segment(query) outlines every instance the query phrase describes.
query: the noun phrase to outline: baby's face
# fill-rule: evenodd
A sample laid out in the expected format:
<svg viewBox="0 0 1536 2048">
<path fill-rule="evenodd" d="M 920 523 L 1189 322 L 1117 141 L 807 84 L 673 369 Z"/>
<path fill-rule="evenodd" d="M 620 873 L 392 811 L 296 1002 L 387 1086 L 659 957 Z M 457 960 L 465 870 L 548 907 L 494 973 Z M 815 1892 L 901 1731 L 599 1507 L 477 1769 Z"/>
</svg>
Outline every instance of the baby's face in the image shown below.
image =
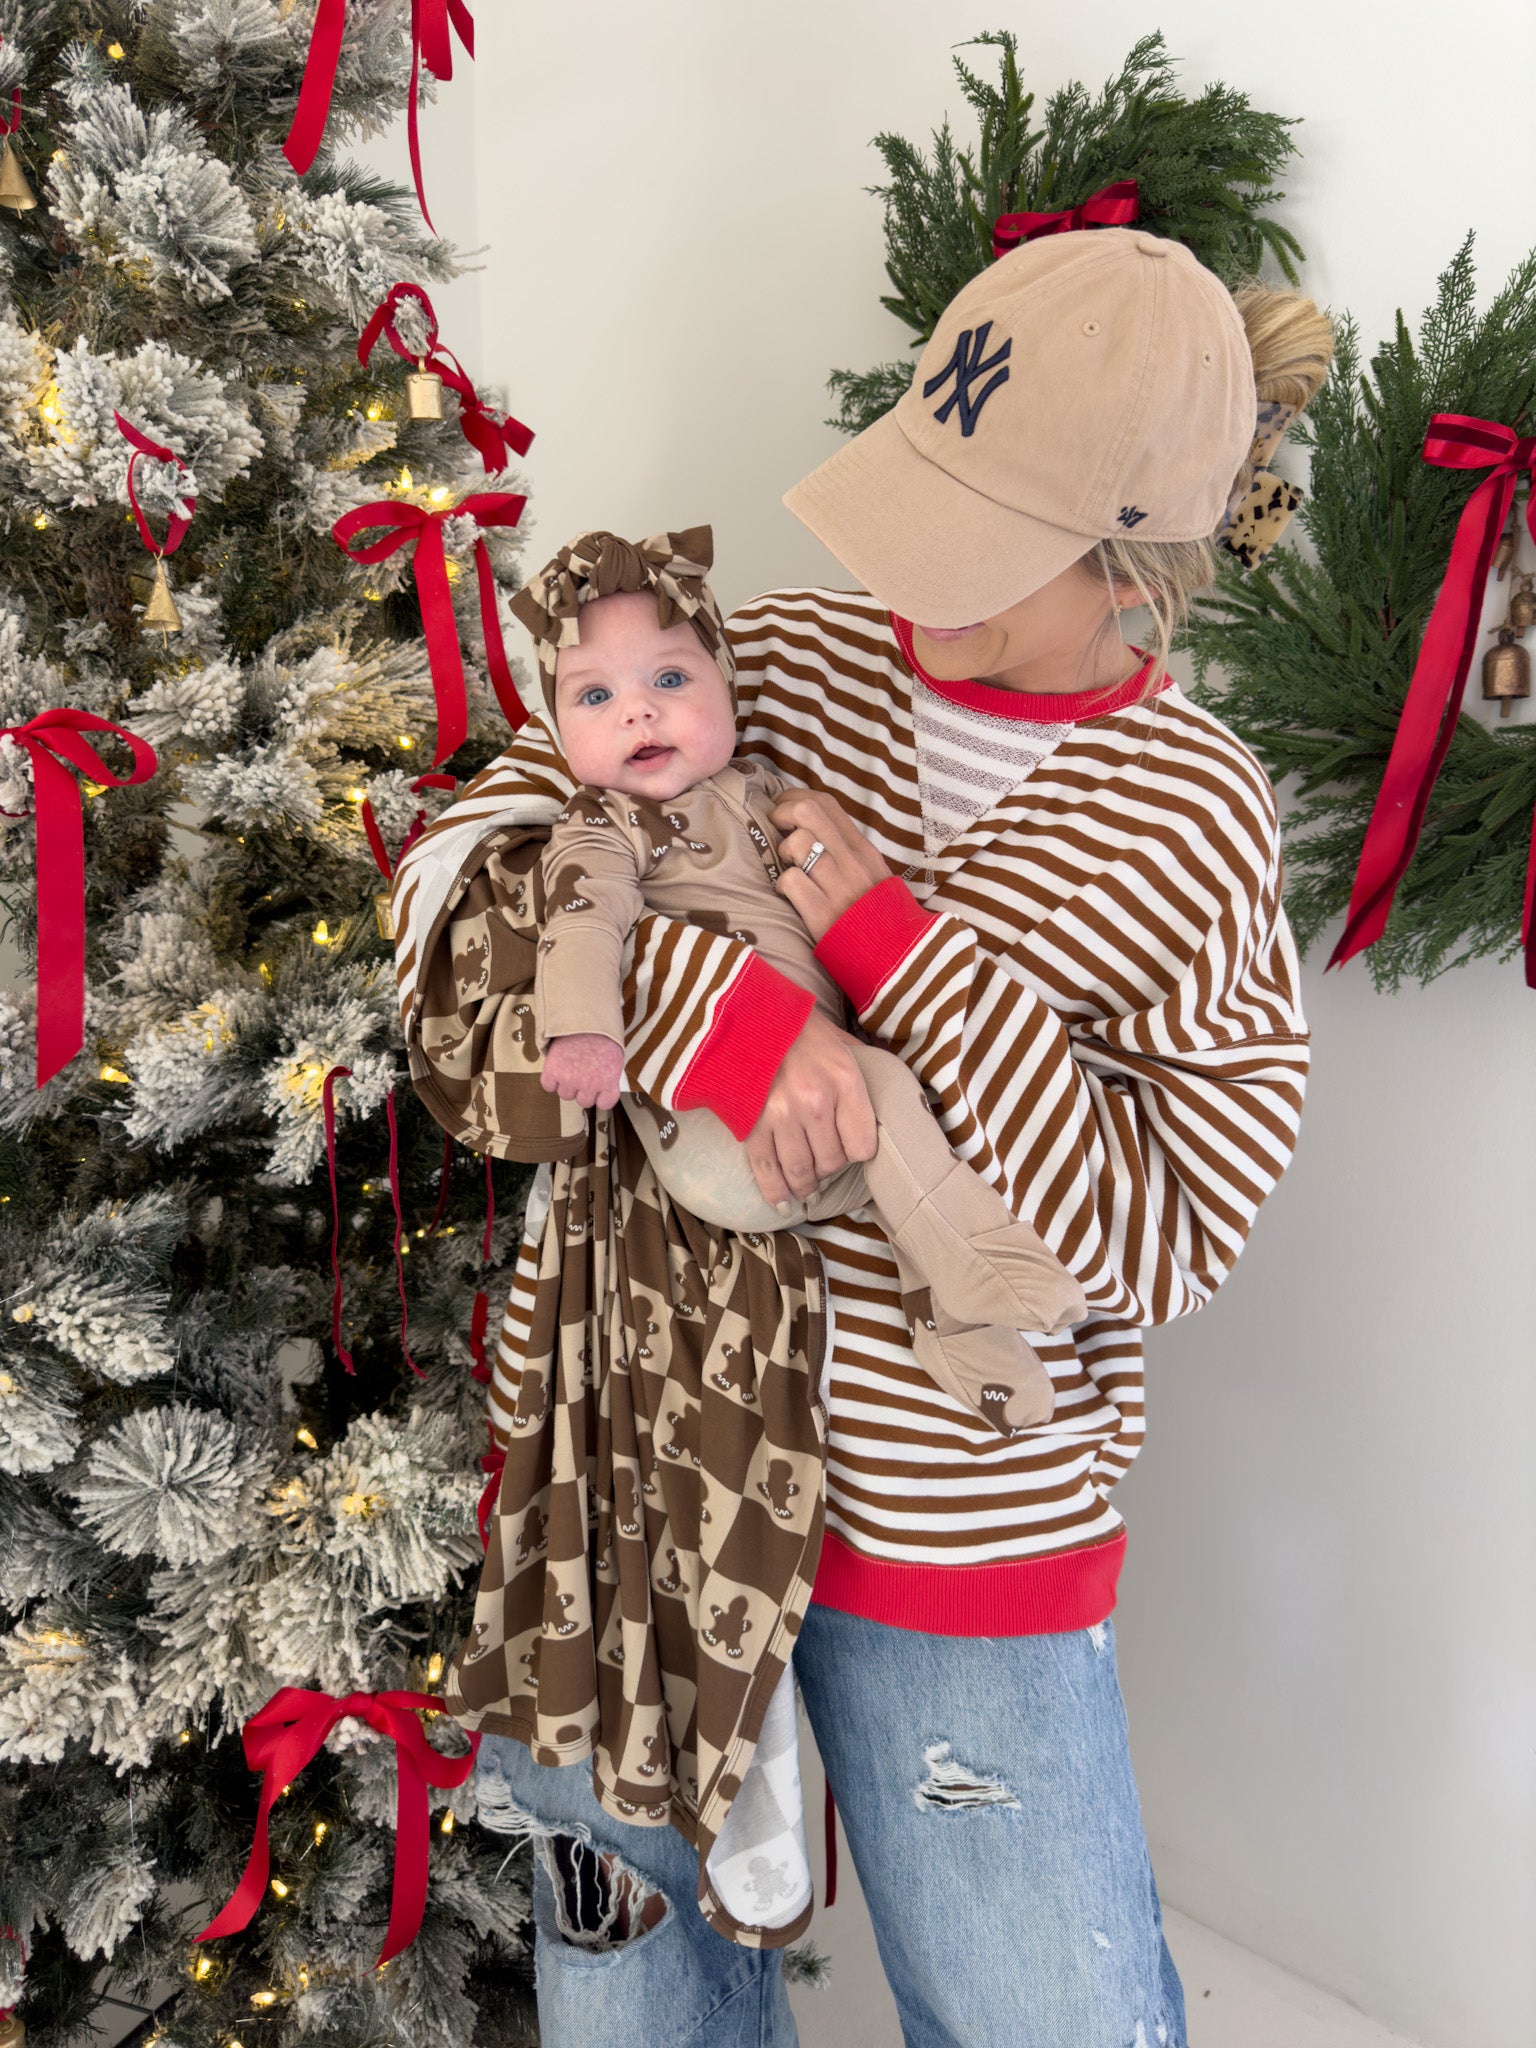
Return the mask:
<svg viewBox="0 0 1536 2048">
<path fill-rule="evenodd" d="M 661 631 L 652 593 L 618 593 L 581 607 L 579 644 L 558 651 L 555 702 L 562 749 L 577 782 L 667 802 L 727 765 L 735 750 L 735 730 L 729 691 L 720 670 L 686 620 Z"/>
</svg>

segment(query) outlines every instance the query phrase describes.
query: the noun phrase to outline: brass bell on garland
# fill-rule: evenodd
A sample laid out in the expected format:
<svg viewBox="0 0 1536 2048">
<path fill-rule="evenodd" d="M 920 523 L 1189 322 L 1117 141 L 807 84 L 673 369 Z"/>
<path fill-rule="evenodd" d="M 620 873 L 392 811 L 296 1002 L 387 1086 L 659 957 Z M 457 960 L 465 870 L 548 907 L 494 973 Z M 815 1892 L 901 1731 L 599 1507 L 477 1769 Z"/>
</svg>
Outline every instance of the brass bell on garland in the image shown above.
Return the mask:
<svg viewBox="0 0 1536 2048">
<path fill-rule="evenodd" d="M 1516 571 L 1514 585 L 1509 605 L 1508 622 L 1521 637 L 1536 621 L 1536 574 Z"/>
<path fill-rule="evenodd" d="M 1507 624 L 1498 628 L 1498 643 L 1484 654 L 1482 669 L 1482 693 L 1485 700 L 1500 702 L 1500 717 L 1507 717 L 1514 701 L 1531 696 L 1531 677 L 1530 658 L 1526 650 L 1518 644 L 1515 630 Z"/>
<path fill-rule="evenodd" d="M 392 904 L 392 892 L 386 891 L 377 895 L 374 899 L 375 918 L 380 938 L 387 944 L 393 944 L 397 936 Z"/>
<path fill-rule="evenodd" d="M 425 359 L 420 359 L 416 370 L 408 375 L 406 382 L 409 417 L 414 420 L 442 421 L 444 417 L 442 377 L 426 368 Z"/>
<path fill-rule="evenodd" d="M 170 586 L 163 555 L 157 555 L 154 582 L 140 622 L 142 631 L 146 633 L 159 632 L 168 640 L 169 634 L 183 631 L 183 623 Z"/>
<path fill-rule="evenodd" d="M 8 136 L 0 156 L 0 205 L 20 212 L 35 209 L 37 202 Z M 6 2048 L 4 2032 L 0 2029 L 0 2048 Z"/>
<path fill-rule="evenodd" d="M 0 2022 L 0 2048 L 24 2048 L 26 2033 L 24 2024 L 18 2014 L 13 2012 Z"/>
</svg>

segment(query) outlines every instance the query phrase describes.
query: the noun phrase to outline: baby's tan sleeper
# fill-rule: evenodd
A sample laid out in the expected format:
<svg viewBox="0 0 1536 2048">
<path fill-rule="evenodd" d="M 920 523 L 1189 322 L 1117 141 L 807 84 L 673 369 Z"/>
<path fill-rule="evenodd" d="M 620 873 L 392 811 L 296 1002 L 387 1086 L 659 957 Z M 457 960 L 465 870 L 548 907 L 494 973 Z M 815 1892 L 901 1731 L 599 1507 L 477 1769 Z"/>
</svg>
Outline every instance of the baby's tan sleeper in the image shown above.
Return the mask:
<svg viewBox="0 0 1536 2048">
<path fill-rule="evenodd" d="M 623 1102 L 662 1183 L 674 1200 L 705 1221 L 735 1230 L 773 1230 L 869 1207 L 893 1245 L 920 1363 L 942 1386 L 1006 1430 L 1046 1420 L 1054 1403 L 1049 1378 L 1019 1331 L 1055 1332 L 1086 1312 L 1078 1283 L 986 1181 L 956 1160 L 915 1076 L 896 1055 L 855 1038 L 854 1050 L 878 1123 L 878 1149 L 872 1161 L 847 1166 L 785 1215 L 763 1200 L 742 1146 L 710 1109 L 662 1113 L 644 1097 L 626 1093 Z M 645 908 L 739 938 L 810 994 L 832 1022 L 845 1025 L 845 1006 L 797 912 L 773 886 L 782 868 L 771 810 L 791 785 L 756 763 L 739 760 L 666 803 L 589 787 L 580 788 L 553 826 L 543 860 L 546 912 L 537 965 L 534 1011 L 540 1051 L 555 1037 L 596 1031 L 623 1045 L 622 983 L 627 937 Z"/>
</svg>

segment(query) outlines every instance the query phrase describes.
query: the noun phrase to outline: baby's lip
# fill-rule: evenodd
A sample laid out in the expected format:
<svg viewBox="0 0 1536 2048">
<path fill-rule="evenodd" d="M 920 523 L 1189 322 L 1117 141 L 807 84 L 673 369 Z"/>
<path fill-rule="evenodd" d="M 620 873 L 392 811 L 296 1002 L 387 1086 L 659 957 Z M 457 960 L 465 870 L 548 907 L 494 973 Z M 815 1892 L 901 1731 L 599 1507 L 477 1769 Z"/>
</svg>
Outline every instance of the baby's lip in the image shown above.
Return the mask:
<svg viewBox="0 0 1536 2048">
<path fill-rule="evenodd" d="M 669 746 L 663 746 L 657 743 L 647 743 L 633 751 L 628 758 L 631 763 L 644 763 L 659 759 L 675 750 Z"/>
</svg>

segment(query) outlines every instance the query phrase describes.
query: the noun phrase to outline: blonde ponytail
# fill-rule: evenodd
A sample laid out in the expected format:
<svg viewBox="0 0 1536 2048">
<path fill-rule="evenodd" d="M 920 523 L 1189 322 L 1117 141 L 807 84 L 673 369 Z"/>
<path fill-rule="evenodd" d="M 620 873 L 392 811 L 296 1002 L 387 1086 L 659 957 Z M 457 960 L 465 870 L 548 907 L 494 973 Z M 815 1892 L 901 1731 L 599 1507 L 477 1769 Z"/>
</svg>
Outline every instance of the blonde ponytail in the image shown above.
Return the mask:
<svg viewBox="0 0 1536 2048">
<path fill-rule="evenodd" d="M 1148 610 L 1153 628 L 1148 694 L 1165 673 L 1174 638 L 1186 620 L 1193 597 L 1216 582 L 1216 539 L 1216 535 L 1192 541 L 1161 542 L 1112 537 L 1100 541 L 1084 559 L 1084 568 L 1104 577 L 1118 607 L 1127 589 L 1135 592 L 1135 604 Z M 1323 384 L 1334 350 L 1333 328 L 1326 314 L 1306 295 L 1250 281 L 1239 286 L 1233 295 L 1250 346 L 1258 401 L 1303 410 Z M 1234 489 L 1246 492 L 1255 471 L 1250 454 L 1234 482 Z"/>
<path fill-rule="evenodd" d="M 1326 314 L 1311 299 L 1298 292 L 1273 289 L 1253 280 L 1238 287 L 1232 296 L 1242 318 L 1252 357 L 1258 399 L 1303 409 L 1317 393 L 1325 379 L 1334 349 L 1333 328 Z"/>
</svg>

